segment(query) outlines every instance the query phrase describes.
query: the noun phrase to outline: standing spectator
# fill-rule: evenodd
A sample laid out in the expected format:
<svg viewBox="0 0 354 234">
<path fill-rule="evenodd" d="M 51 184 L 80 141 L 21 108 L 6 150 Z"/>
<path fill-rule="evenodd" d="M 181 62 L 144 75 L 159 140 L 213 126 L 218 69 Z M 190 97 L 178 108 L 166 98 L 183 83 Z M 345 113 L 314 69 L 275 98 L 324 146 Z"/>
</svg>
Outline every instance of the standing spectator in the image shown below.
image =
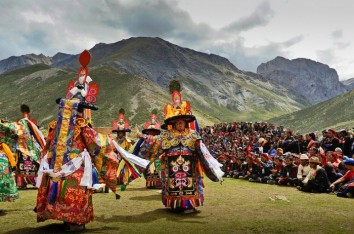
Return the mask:
<svg viewBox="0 0 354 234">
<path fill-rule="evenodd" d="M 351 147 L 353 142 L 351 137 L 349 135 L 347 131 L 343 129 L 344 130 L 339 131 L 339 132 L 338 136 L 340 145 L 340 149 L 342 149 L 342 151 L 343 155 L 350 156 L 352 155 L 352 151 Z"/>
</svg>

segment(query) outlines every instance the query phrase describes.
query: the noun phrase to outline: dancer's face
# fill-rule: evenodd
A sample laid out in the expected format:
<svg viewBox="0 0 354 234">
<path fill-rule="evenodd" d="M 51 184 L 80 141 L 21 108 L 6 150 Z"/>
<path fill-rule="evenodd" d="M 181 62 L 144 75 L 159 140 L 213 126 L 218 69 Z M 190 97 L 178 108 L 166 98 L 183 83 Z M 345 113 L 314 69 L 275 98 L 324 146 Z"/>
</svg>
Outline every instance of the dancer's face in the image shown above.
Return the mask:
<svg viewBox="0 0 354 234">
<path fill-rule="evenodd" d="M 177 120 L 176 125 L 175 123 L 176 127 L 176 130 L 181 131 L 185 130 L 186 124 L 184 120 Z"/>
</svg>

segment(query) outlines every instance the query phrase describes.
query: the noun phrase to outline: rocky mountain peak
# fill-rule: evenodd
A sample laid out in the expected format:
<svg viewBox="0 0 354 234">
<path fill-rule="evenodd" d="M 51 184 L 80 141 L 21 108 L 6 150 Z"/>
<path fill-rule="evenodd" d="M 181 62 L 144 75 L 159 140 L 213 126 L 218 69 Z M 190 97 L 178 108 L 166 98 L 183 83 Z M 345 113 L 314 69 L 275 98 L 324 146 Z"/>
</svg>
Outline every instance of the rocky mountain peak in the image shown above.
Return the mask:
<svg viewBox="0 0 354 234">
<path fill-rule="evenodd" d="M 284 86 L 285 88 L 303 96 L 311 103 L 314 104 L 324 101 L 336 96 L 344 93 L 348 90 L 339 80 L 338 75 L 335 69 L 329 67 L 329 66 L 309 59 L 301 58 L 290 60 L 279 56 L 269 62 L 263 63 L 257 68 L 257 73 L 264 77 L 268 81 Z"/>
</svg>

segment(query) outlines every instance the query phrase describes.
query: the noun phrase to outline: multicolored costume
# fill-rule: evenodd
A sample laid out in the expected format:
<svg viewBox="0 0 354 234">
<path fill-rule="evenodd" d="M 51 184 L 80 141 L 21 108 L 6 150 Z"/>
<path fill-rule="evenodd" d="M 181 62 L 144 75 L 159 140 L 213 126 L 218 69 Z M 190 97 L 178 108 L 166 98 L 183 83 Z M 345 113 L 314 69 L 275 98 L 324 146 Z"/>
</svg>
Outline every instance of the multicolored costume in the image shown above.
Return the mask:
<svg viewBox="0 0 354 234">
<path fill-rule="evenodd" d="M 120 149 L 127 151 L 131 148 L 131 144 L 126 137 L 126 133 L 132 131 L 128 120 L 125 119 L 125 112 L 122 107 L 119 111 L 118 120 L 114 120 L 112 124 L 113 127 L 112 132 L 117 134 L 117 140 L 116 149 L 120 157 L 128 156 Z M 121 190 L 124 191 L 129 183 L 133 180 L 139 177 L 139 173 L 137 169 L 134 164 L 127 164 L 127 160 L 120 160 L 118 168 L 117 177 L 117 184 L 121 186 Z M 132 160 L 132 155 L 136 159 L 138 158 L 131 154 L 130 154 L 129 159 Z M 143 166 L 144 169 L 147 166 L 148 162 L 146 161 Z M 137 161 L 133 159 L 134 163 Z M 138 159 L 138 161 L 144 161 L 139 159 Z"/>
<path fill-rule="evenodd" d="M 157 121 L 157 112 L 158 111 L 154 110 L 151 116 L 149 121 L 144 124 L 141 136 L 134 149 L 133 154 L 141 158 L 146 158 L 144 159 L 150 160 L 150 156 L 149 152 L 152 146 L 158 139 L 157 135 L 159 135 L 161 130 L 161 123 Z M 144 174 L 146 181 L 146 188 L 151 189 L 160 189 L 162 186 L 160 177 L 161 167 L 161 162 L 157 157 L 149 166 L 145 171 Z"/>
<path fill-rule="evenodd" d="M 14 156 L 9 147 L 4 143 L 0 143 L 0 202 L 9 201 L 14 201 L 14 200 L 19 198 L 18 190 L 17 190 L 14 177 L 12 174 L 13 171 L 16 166 L 16 164 Z"/>
<path fill-rule="evenodd" d="M 37 172 L 39 168 L 39 161 L 36 161 L 30 156 L 22 154 L 21 151 L 16 150 L 17 167 L 15 175 L 15 180 L 18 188 L 22 189 L 26 189 L 28 184 L 34 185 L 35 187 L 36 183 Z M 29 119 L 33 123 L 37 126 L 37 120 L 33 118 L 30 117 L 30 109 L 28 105 L 24 104 L 22 104 L 20 109 L 23 116 L 23 118 Z M 36 158 L 39 159 L 39 157 Z"/>
<path fill-rule="evenodd" d="M 170 82 L 170 91 L 172 95 L 173 105 L 167 104 L 165 107 L 165 122 L 168 126 L 168 130 L 161 130 L 160 139 L 153 145 L 151 153 L 153 158 L 158 156 L 161 149 L 163 153 L 160 157 L 161 162 L 162 198 L 163 204 L 167 207 L 179 210 L 193 209 L 203 204 L 204 199 L 203 192 L 203 172 L 214 182 L 222 181 L 222 176 L 224 173 L 220 170 L 221 165 L 211 155 L 205 146 L 202 142 L 198 133 L 190 128 L 191 123 L 195 121 L 195 116 L 192 115 L 191 107 L 188 101 L 182 101 L 182 97 L 180 91 L 181 87 L 179 81 L 174 80 Z"/>
<path fill-rule="evenodd" d="M 45 149 L 42 154 L 42 159 L 37 182 L 38 192 L 36 209 L 38 222 L 44 221 L 48 219 L 62 220 L 66 223 L 80 225 L 93 221 L 94 217 L 93 213 L 92 192 L 98 182 L 98 177 L 102 178 L 107 186 L 115 193 L 116 189 L 116 177 L 118 162 L 117 156 L 113 150 L 113 144 L 111 138 L 98 133 L 90 126 L 90 120 L 87 119 L 85 109 L 96 110 L 99 108 L 94 104 L 98 91 L 96 85 L 92 93 L 89 86 L 86 92 L 80 81 L 88 79 L 88 71 L 87 66 L 90 60 L 90 56 L 89 52 L 85 50 L 80 56 L 80 62 L 82 66 L 78 74 L 78 92 L 72 92 L 73 88 L 69 86 L 68 99 L 57 99 L 59 105 L 58 118 L 49 124 L 49 132 L 46 140 L 47 144 Z M 92 164 L 94 164 L 95 170 L 93 170 Z"/>
<path fill-rule="evenodd" d="M 18 198 L 18 192 L 16 186 L 14 177 L 12 174 L 12 172 L 16 171 L 16 167 L 17 163 L 16 158 L 12 152 L 17 150 L 23 155 L 27 155 L 33 161 L 39 161 L 40 157 L 40 152 L 45 143 L 42 135 L 35 124 L 28 119 L 24 118 L 16 122 L 9 122 L 5 123 L 2 121 L 0 121 L 0 201 L 12 201 Z"/>
</svg>

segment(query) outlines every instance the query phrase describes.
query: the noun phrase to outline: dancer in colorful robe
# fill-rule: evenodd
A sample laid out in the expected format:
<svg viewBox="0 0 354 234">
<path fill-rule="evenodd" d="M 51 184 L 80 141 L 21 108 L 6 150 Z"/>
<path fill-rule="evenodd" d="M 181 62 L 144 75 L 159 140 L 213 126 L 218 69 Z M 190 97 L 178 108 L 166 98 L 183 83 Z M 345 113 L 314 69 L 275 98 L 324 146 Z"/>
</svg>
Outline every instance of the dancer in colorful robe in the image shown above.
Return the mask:
<svg viewBox="0 0 354 234">
<path fill-rule="evenodd" d="M 90 92 L 90 86 L 87 92 L 79 92 L 82 88 L 81 80 L 85 81 L 88 75 L 88 70 L 87 66 L 90 60 L 90 56 L 89 52 L 85 50 L 80 56 L 79 61 L 82 66 L 79 71 L 78 76 L 79 83 L 78 92 L 70 92 L 67 96 L 72 99 L 63 99 L 57 100 L 59 104 L 58 119 L 50 123 L 46 147 L 42 154 L 42 158 L 37 181 L 38 192 L 36 208 L 37 216 L 37 221 L 40 222 L 50 219 L 64 221 L 66 229 L 73 231 L 83 229 L 85 224 L 93 220 L 94 216 L 93 212 L 92 195 L 93 189 L 100 176 L 115 194 L 116 188 L 116 177 L 118 162 L 117 156 L 113 150 L 113 144 L 111 138 L 98 133 L 91 127 L 85 115 L 85 109 L 96 110 L 99 108 L 93 103 L 96 99 L 97 92 Z M 97 175 L 92 168 L 93 163 L 97 171 Z"/>
<path fill-rule="evenodd" d="M 138 158 L 138 157 L 128 152 L 131 147 L 131 143 L 126 139 L 126 133 L 131 131 L 131 128 L 129 122 L 125 117 L 125 111 L 122 107 L 119 111 L 118 120 L 114 120 L 112 124 L 113 126 L 112 132 L 117 134 L 117 142 L 114 141 L 115 149 L 120 159 L 117 174 L 117 184 L 121 186 L 121 191 L 124 191 L 129 183 L 140 176 L 138 169 L 135 165 L 139 166 L 145 169 L 149 162 L 147 160 Z"/>
<path fill-rule="evenodd" d="M 0 202 L 7 201 L 13 201 L 19 197 L 14 177 L 12 173 L 16 171 L 16 167 L 17 163 L 16 158 L 12 151 L 18 151 L 35 161 L 39 161 L 41 151 L 44 147 L 45 142 L 43 136 L 34 123 L 33 123 L 28 119 L 24 118 L 16 122 L 5 122 L 0 119 Z"/>
<path fill-rule="evenodd" d="M 20 189 L 26 189 L 29 184 L 35 187 L 36 183 L 37 172 L 39 168 L 39 161 L 36 161 L 30 156 L 22 154 L 21 151 L 16 150 L 15 157 L 16 155 L 17 167 L 15 173 L 15 178 L 17 186 Z M 30 121 L 36 125 L 37 125 L 37 120 L 33 118 L 31 118 L 30 113 L 30 109 L 28 105 L 24 104 L 22 104 L 20 108 L 23 118 L 29 119 Z M 38 160 L 40 159 L 38 154 L 37 158 Z"/>
<path fill-rule="evenodd" d="M 134 149 L 133 154 L 141 158 L 146 158 L 144 159 L 150 160 L 150 154 L 148 153 L 151 149 L 151 147 L 159 137 L 156 137 L 160 134 L 161 130 L 161 123 L 157 121 L 157 109 L 153 110 L 153 111 L 149 121 L 145 122 L 143 128 L 142 133 L 138 133 L 139 140 L 136 145 Z M 151 163 L 150 163 L 148 168 L 144 172 L 144 176 L 146 180 L 146 188 L 151 189 L 161 189 L 162 186 L 160 177 L 161 167 L 161 163 L 158 157 Z"/>
<path fill-rule="evenodd" d="M 220 168 L 222 165 L 218 163 L 216 159 L 212 157 L 205 145 L 202 142 L 198 133 L 189 127 L 194 126 L 195 116 L 192 115 L 191 107 L 188 101 L 182 101 L 182 97 L 180 92 L 181 86 L 178 80 L 172 80 L 169 87 L 173 103 L 165 105 L 165 124 L 168 124 L 167 130 L 161 130 L 160 141 L 156 142 L 152 148 L 152 158 L 159 156 L 159 150 L 162 149 L 163 153 L 160 157 L 161 163 L 162 197 L 162 201 L 165 206 L 177 210 L 181 210 L 188 213 L 194 211 L 196 207 L 202 205 L 204 200 L 203 187 L 203 172 L 210 179 L 215 182 L 222 181 L 223 173 Z"/>
</svg>

